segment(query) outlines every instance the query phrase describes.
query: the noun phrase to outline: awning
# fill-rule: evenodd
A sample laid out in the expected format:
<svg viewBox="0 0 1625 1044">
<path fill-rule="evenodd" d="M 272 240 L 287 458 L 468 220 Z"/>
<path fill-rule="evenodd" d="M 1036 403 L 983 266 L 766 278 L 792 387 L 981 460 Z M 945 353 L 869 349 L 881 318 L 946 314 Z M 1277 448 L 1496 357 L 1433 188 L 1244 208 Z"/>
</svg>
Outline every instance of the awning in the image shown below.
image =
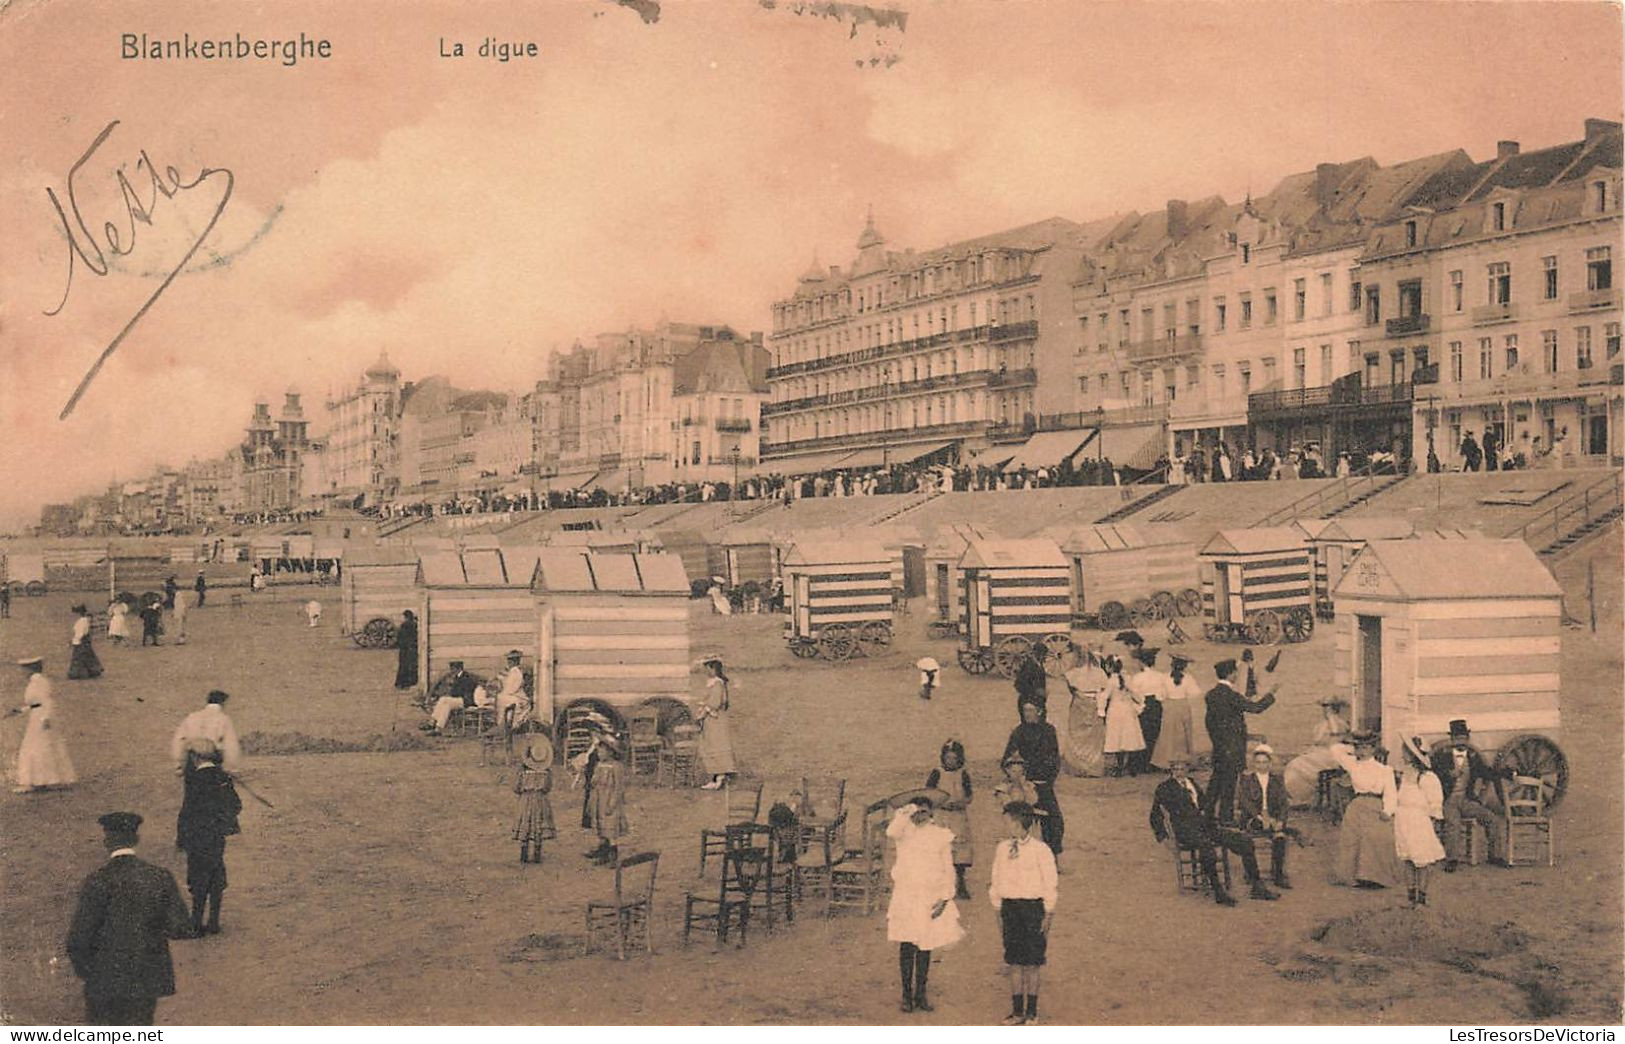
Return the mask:
<svg viewBox="0 0 1625 1044">
<path fill-rule="evenodd" d="M 965 462 L 966 466 L 974 468 L 999 468 L 1015 456 L 1020 447 L 1012 445 L 990 447 L 981 451 Z"/>
<path fill-rule="evenodd" d="M 1024 468 L 1033 469 L 1056 466 L 1079 451 L 1095 434 L 1095 429 L 1043 432 L 1034 435 L 1020 447 L 1014 456 L 1005 466 L 1005 470 L 1012 471 Z"/>
<path fill-rule="evenodd" d="M 898 459 L 913 463 L 919 462 L 927 458 L 936 456 L 958 444 L 955 440 L 930 444 L 924 447 L 916 447 L 904 450 L 894 456 Z"/>
<path fill-rule="evenodd" d="M 601 489 L 608 493 L 626 493 L 628 482 L 628 472 L 623 469 L 615 469 L 598 473 L 587 485 Z"/>
<path fill-rule="evenodd" d="M 1098 450 L 1115 465 L 1139 469 L 1150 469 L 1165 452 L 1165 437 L 1161 425 L 1135 425 L 1123 427 L 1102 428 Z"/>
<path fill-rule="evenodd" d="M 797 457 L 762 461 L 758 469 L 760 472 L 790 476 L 802 476 L 835 469 L 841 460 L 851 456 L 854 451 L 848 450 L 834 451 Z"/>
<path fill-rule="evenodd" d="M 850 452 L 835 465 L 836 469 L 844 470 L 878 468 L 890 463 L 904 463 L 911 459 L 907 450 L 896 450 L 879 447 L 872 447 Z"/>
</svg>

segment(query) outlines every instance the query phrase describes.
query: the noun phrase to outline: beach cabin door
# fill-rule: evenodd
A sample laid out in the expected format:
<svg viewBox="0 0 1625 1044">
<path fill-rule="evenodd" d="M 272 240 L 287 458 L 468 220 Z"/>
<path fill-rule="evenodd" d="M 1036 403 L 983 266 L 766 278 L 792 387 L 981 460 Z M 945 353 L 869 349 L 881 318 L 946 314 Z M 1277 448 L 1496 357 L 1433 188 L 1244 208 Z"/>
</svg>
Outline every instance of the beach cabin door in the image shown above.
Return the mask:
<svg viewBox="0 0 1625 1044">
<path fill-rule="evenodd" d="M 1358 628 L 1358 660 L 1360 671 L 1357 700 L 1354 717 L 1358 728 L 1380 730 L 1382 697 L 1382 617 L 1361 615 L 1357 618 Z"/>
<path fill-rule="evenodd" d="M 951 619 L 952 604 L 949 577 L 949 565 L 945 563 L 936 563 L 936 582 L 937 606 L 939 618 L 944 619 Z"/>
<path fill-rule="evenodd" d="M 1345 548 L 1340 544 L 1327 544 L 1325 551 L 1327 565 L 1326 586 L 1325 590 L 1328 595 L 1335 589 L 1344 571 Z"/>
<path fill-rule="evenodd" d="M 813 637 L 810 622 L 810 578 L 807 573 L 794 574 L 793 606 L 796 616 L 794 633 L 802 637 Z"/>
<path fill-rule="evenodd" d="M 1245 616 L 1242 604 L 1239 564 L 1236 570 L 1236 583 L 1232 584 L 1231 563 L 1220 562 L 1215 565 L 1215 594 L 1216 622 L 1222 624 L 1240 624 Z"/>
</svg>

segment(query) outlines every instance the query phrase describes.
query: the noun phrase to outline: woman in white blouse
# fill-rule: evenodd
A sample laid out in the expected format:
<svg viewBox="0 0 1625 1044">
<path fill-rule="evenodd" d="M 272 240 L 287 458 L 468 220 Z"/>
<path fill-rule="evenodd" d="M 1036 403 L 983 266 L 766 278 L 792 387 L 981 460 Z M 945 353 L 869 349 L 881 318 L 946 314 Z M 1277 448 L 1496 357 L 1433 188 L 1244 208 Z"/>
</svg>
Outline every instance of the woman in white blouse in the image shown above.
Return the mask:
<svg viewBox="0 0 1625 1044">
<path fill-rule="evenodd" d="M 1392 819 L 1398 805 L 1393 769 L 1374 758 L 1378 740 L 1373 732 L 1364 731 L 1354 734 L 1353 745 L 1337 744 L 1331 748 L 1340 766 L 1348 773 L 1355 796 L 1345 811 L 1340 830 L 1337 856 L 1331 877 L 1331 883 L 1366 888 L 1382 888 L 1396 885 L 1399 877 Z"/>
</svg>

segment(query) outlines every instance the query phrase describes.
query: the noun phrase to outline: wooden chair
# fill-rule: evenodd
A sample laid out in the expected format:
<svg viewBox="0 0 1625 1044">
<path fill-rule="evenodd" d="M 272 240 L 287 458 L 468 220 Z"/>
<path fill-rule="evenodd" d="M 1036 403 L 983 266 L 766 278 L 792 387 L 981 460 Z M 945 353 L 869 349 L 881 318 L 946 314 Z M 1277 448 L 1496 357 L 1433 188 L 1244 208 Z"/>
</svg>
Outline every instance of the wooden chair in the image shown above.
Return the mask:
<svg viewBox="0 0 1625 1044">
<path fill-rule="evenodd" d="M 754 898 L 767 868 L 767 849 L 756 843 L 764 836 L 755 824 L 740 824 L 727 829 L 727 843 L 722 854 L 722 873 L 716 898 L 691 892 L 685 894 L 683 943 L 687 945 L 695 926 L 712 929 L 719 943 L 725 942 L 732 928 L 737 925 L 739 932 L 739 947 L 745 944 Z"/>
<path fill-rule="evenodd" d="M 465 706 L 460 716 L 460 734 L 465 737 L 479 737 L 496 728 L 496 715 L 494 705 L 489 704 L 484 706 Z"/>
<path fill-rule="evenodd" d="M 660 785 L 681 786 L 691 788 L 698 784 L 700 759 L 699 752 L 699 727 L 690 723 L 671 726 L 667 742 L 658 755 L 656 783 Z"/>
<path fill-rule="evenodd" d="M 1318 773 L 1315 810 L 1331 823 L 1340 823 L 1344 811 L 1354 795 L 1347 773 L 1341 768 L 1324 769 Z"/>
<path fill-rule="evenodd" d="M 1211 894 L 1211 886 L 1202 873 L 1198 848 L 1181 846 L 1170 838 L 1170 845 L 1173 850 L 1176 873 L 1176 885 L 1178 893 Z M 1214 845 L 1218 874 L 1226 891 L 1231 891 L 1232 883 L 1228 849 Z"/>
<path fill-rule="evenodd" d="M 591 900 L 587 906 L 586 923 L 589 949 L 593 949 L 604 932 L 614 932 L 617 958 L 624 960 L 629 947 L 635 946 L 640 936 L 646 953 L 653 955 L 652 938 L 652 908 L 659 857 L 659 852 L 644 852 L 619 860 L 614 869 L 614 892 L 612 900 Z"/>
<path fill-rule="evenodd" d="M 869 916 L 886 892 L 888 882 L 885 863 L 886 830 L 890 811 L 889 801 L 883 799 L 866 806 L 863 813 L 860 848 L 844 850 L 836 861 L 829 866 L 827 910 L 861 908 L 865 916 Z"/>
<path fill-rule="evenodd" d="M 801 851 L 806 853 L 813 844 L 823 844 L 827 835 L 838 848 L 845 849 L 844 795 L 846 780 L 842 778 L 816 780 L 803 776 L 797 813 L 801 831 Z"/>
<path fill-rule="evenodd" d="M 730 780 L 721 790 L 725 809 L 725 818 L 721 826 L 701 828 L 700 835 L 699 875 L 704 876 L 708 856 L 721 854 L 728 847 L 731 829 L 736 826 L 756 824 L 760 814 L 763 785 L 760 781 L 753 786 Z"/>
<path fill-rule="evenodd" d="M 589 708 L 577 706 L 565 710 L 563 729 L 564 738 L 563 749 L 563 756 L 566 762 L 590 749 L 595 730 L 586 723 L 594 712 Z"/>
<path fill-rule="evenodd" d="M 628 716 L 628 743 L 630 770 L 633 775 L 647 774 L 658 777 L 660 754 L 665 746 L 659 732 L 659 711 L 653 708 L 639 708 Z"/>
<path fill-rule="evenodd" d="M 495 727 L 480 733 L 481 765 L 487 765 L 499 758 L 499 764 L 506 765 L 512 763 L 514 724 L 517 708 L 507 707 Z"/>
<path fill-rule="evenodd" d="M 798 899 L 809 893 L 823 898 L 825 917 L 832 915 L 834 898 L 833 877 L 836 870 L 848 858 L 848 853 L 837 847 L 834 840 L 837 833 L 844 834 L 847 811 L 840 813 L 839 824 L 833 824 L 831 829 L 823 832 L 820 839 L 797 857 L 796 864 L 795 894 Z"/>
<path fill-rule="evenodd" d="M 1534 776 L 1514 775 L 1509 779 L 1496 781 L 1504 813 L 1506 845 L 1505 852 L 1508 865 L 1537 865 L 1541 860 L 1538 853 L 1544 848 L 1544 861 L 1548 867 L 1555 864 L 1555 831 L 1547 806 L 1547 781 Z"/>
<path fill-rule="evenodd" d="M 774 931 L 776 919 L 782 915 L 784 922 L 788 925 L 794 922 L 794 904 L 802 889 L 798 856 L 799 832 L 794 830 L 786 835 L 764 824 L 758 828 L 765 832 L 765 843 L 767 858 L 762 880 L 753 899 L 753 911 L 760 911 L 764 917 L 769 932 Z"/>
</svg>

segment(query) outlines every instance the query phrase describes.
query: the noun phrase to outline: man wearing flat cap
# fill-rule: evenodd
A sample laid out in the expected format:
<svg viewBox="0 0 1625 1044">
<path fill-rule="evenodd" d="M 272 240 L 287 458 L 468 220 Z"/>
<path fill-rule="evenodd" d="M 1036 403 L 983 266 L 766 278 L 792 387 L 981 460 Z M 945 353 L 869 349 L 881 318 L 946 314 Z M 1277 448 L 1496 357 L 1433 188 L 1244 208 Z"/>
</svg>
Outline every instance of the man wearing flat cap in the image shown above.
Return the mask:
<svg viewBox="0 0 1625 1044">
<path fill-rule="evenodd" d="M 109 861 L 84 880 L 67 940 L 67 951 L 76 975 L 83 980 L 87 1023 L 94 1025 L 152 1025 L 158 998 L 176 993 L 168 940 L 190 937 L 190 922 L 176 882 L 170 872 L 135 856 L 141 817 L 133 812 L 113 812 L 100 817 Z"/>
<path fill-rule="evenodd" d="M 1271 688 L 1262 699 L 1254 701 L 1239 692 L 1232 686 L 1238 666 L 1234 659 L 1226 659 L 1215 665 L 1218 682 L 1207 692 L 1205 724 L 1212 744 L 1212 773 L 1208 797 L 1212 803 L 1213 818 L 1220 823 L 1230 823 L 1237 780 L 1245 767 L 1247 735 L 1246 715 L 1260 713 L 1275 703 L 1275 688 Z"/>
</svg>

